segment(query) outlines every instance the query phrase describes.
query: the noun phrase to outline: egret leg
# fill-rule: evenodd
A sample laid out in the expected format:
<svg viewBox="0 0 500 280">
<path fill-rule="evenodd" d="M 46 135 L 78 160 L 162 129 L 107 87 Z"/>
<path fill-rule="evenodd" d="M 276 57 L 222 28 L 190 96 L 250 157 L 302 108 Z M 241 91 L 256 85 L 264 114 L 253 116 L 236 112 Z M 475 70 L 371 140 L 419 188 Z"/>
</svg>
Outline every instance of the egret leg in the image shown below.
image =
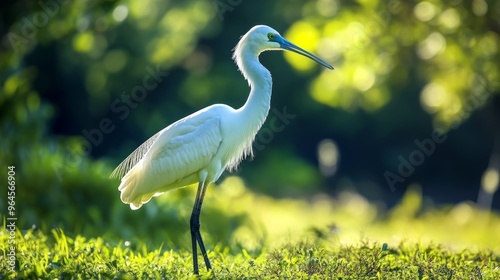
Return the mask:
<svg viewBox="0 0 500 280">
<path fill-rule="evenodd" d="M 200 231 L 200 217 L 201 209 L 203 201 L 206 191 L 207 187 L 204 182 L 200 182 L 198 186 L 197 192 L 193 209 L 190 221 L 191 236 L 192 240 L 193 264 L 194 274 L 199 274 L 198 266 L 197 249 L 197 245 L 199 245 L 202 254 L 207 268 L 207 270 L 212 270 L 211 265 L 207 255 Z"/>
</svg>

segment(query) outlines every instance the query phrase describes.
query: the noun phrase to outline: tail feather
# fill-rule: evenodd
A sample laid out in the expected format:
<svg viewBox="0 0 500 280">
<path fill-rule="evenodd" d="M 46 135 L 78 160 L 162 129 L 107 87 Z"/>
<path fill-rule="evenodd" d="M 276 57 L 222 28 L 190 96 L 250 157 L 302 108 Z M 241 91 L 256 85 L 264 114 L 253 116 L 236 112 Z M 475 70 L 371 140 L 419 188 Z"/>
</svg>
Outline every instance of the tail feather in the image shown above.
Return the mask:
<svg viewBox="0 0 500 280">
<path fill-rule="evenodd" d="M 121 193 L 120 198 L 124 204 L 129 204 L 132 210 L 136 210 L 140 208 L 144 204 L 148 202 L 156 193 L 146 193 L 141 192 L 140 188 L 141 182 L 139 174 L 141 174 L 142 164 L 139 163 L 123 177 L 120 185 L 118 189 Z"/>
<path fill-rule="evenodd" d="M 139 209 L 142 205 L 150 201 L 152 197 L 158 196 L 164 193 L 155 190 L 156 188 L 152 187 L 149 191 L 146 186 L 151 186 L 152 181 L 144 180 L 148 178 L 143 177 L 148 175 L 144 173 L 145 166 L 143 161 L 139 161 L 122 179 L 118 189 L 121 193 L 120 198 L 124 204 L 129 204 L 131 209 L 135 210 Z M 152 189 L 156 191 L 151 192 Z"/>
</svg>

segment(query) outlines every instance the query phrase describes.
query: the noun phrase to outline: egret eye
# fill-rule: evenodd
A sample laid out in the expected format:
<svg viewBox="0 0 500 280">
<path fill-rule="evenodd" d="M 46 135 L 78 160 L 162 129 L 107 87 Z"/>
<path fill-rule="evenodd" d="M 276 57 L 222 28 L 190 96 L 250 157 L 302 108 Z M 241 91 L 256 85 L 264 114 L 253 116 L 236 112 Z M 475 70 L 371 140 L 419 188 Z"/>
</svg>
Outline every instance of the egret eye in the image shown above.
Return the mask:
<svg viewBox="0 0 500 280">
<path fill-rule="evenodd" d="M 276 36 L 272 33 L 268 33 L 268 36 L 267 36 L 269 40 L 273 40 L 275 37 Z"/>
</svg>

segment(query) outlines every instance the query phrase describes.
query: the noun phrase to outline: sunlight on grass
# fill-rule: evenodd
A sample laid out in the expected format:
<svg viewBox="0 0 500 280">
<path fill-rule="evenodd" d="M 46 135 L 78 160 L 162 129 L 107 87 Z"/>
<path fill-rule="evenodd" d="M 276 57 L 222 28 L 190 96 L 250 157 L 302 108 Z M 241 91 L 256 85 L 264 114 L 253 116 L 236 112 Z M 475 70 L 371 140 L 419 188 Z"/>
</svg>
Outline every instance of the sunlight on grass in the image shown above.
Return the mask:
<svg viewBox="0 0 500 280">
<path fill-rule="evenodd" d="M 419 275 L 419 279 L 456 276 L 468 279 L 482 275 L 483 279 L 498 279 L 500 275 L 500 249 L 497 238 L 500 234 L 500 218 L 498 214 L 478 210 L 472 202 L 465 202 L 452 206 L 425 208 L 418 186 L 411 186 L 401 202 L 390 210 L 370 203 L 362 197 L 353 193 L 343 193 L 336 199 L 323 195 L 307 200 L 301 199 L 278 199 L 248 191 L 240 177 L 227 177 L 220 185 L 209 188 L 202 217 L 203 229 L 207 237 L 207 244 L 216 274 L 223 278 L 239 279 L 246 277 L 294 278 L 348 276 L 357 279 L 367 277 L 400 279 Z M 118 277 L 125 279 L 144 278 L 184 278 L 191 273 L 191 251 L 167 242 L 159 244 L 146 240 L 119 240 L 105 236 L 107 232 L 102 232 L 102 237 L 92 238 L 66 235 L 62 229 L 54 229 L 50 232 L 30 229 L 17 232 L 16 273 L 7 271 L 7 261 L 2 262 L 0 268 L 0 278 L 53 278 L 79 275 L 84 278 L 102 277 L 107 278 Z M 191 186 L 180 191 L 169 193 L 157 198 L 158 204 L 145 205 L 153 219 L 161 222 L 157 208 L 174 204 L 179 210 L 177 214 L 188 223 L 189 205 L 195 188 Z M 8 233 L 0 232 L 0 250 L 2 259 L 8 260 Z M 241 219 L 224 221 L 225 217 L 245 217 Z M 212 274 L 206 273 L 202 276 L 209 279 Z M 187 225 L 184 235 L 188 241 Z M 229 227 L 235 227 L 231 233 Z"/>
<path fill-rule="evenodd" d="M 450 252 L 439 245 L 399 244 L 394 247 L 362 240 L 356 245 L 345 245 L 329 247 L 321 242 L 306 242 L 288 243 L 257 255 L 250 255 L 244 248 L 238 254 L 230 254 L 227 248 L 217 247 L 209 252 L 214 268 L 213 274 L 220 279 L 285 279 L 322 279 L 334 277 L 352 279 L 497 279 L 500 275 L 500 257 L 488 251 L 474 251 Z M 190 277 L 196 279 L 191 272 L 191 257 L 189 252 L 147 248 L 143 243 L 133 249 L 122 243 L 108 243 L 101 238 L 87 239 L 79 236 L 72 238 L 66 236 L 62 230 L 54 230 L 48 235 L 30 230 L 25 233 L 17 231 L 17 238 L 20 242 L 17 256 L 16 267 L 17 272 L 7 272 L 3 262 L 0 267 L 0 277 L 13 279 L 36 278 L 58 279 L 74 278 L 83 279 L 94 278 L 141 279 L 186 279 Z M 212 273 L 202 270 L 200 275 L 202 279 L 212 279 Z M 5 253 L 5 235 L 1 234 L 0 250 Z"/>
<path fill-rule="evenodd" d="M 439 243 L 457 251 L 466 248 L 490 249 L 500 253 L 500 245 L 493 236 L 500 236 L 500 216 L 495 213 L 490 213 L 477 209 L 472 202 L 464 202 L 456 205 L 427 210 L 422 204 L 422 197 L 417 186 L 411 187 L 399 205 L 387 212 L 370 203 L 362 197 L 353 193 L 344 193 L 337 200 L 324 196 L 318 196 L 309 201 L 298 199 L 275 199 L 248 191 L 241 180 L 236 177 L 229 177 L 223 181 L 219 187 L 209 189 L 206 205 L 217 205 L 227 211 L 243 212 L 247 214 L 255 227 L 242 232 L 252 233 L 245 235 L 246 245 L 252 248 L 251 244 L 257 246 L 263 235 L 267 237 L 266 246 L 274 247 L 308 238 L 323 237 L 341 244 L 356 244 L 362 238 L 392 245 L 396 245 L 403 241 L 418 242 L 422 244 Z M 236 233 L 234 239 L 241 239 Z"/>
</svg>

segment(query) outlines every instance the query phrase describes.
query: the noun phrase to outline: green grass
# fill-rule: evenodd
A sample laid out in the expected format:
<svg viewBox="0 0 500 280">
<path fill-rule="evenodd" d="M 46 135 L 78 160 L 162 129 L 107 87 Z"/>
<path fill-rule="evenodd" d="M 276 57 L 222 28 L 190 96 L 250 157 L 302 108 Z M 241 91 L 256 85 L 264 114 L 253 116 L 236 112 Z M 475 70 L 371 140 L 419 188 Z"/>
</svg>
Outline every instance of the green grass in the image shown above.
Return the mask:
<svg viewBox="0 0 500 280">
<path fill-rule="evenodd" d="M 500 279 L 500 217 L 498 213 L 478 209 L 472 201 L 438 206 L 422 197 L 417 186 L 411 186 L 399 204 L 388 210 L 383 204 L 374 204 L 353 193 L 343 193 L 336 199 L 322 195 L 307 199 L 275 198 L 249 191 L 238 177 L 229 177 L 218 185 L 208 190 L 201 219 L 203 236 L 214 268 L 213 273 L 218 279 L 461 279 Z M 9 235 L 0 230 L 0 279 L 147 279 L 152 278 L 177 279 L 196 278 L 192 273 L 192 259 L 190 251 L 189 220 L 195 189 L 190 187 L 156 198 L 138 211 L 132 211 L 118 200 L 108 217 L 99 222 L 71 228 L 71 224 L 63 224 L 59 227 L 36 224 L 36 229 L 17 230 L 15 272 L 10 272 L 8 267 Z M 212 274 L 205 271 L 202 257 L 199 257 L 201 278 L 211 278 Z M 19 215 L 18 222 L 27 221 L 29 211 Z M 6 227 L 5 217 L 0 213 L 0 218 Z M 28 204 L 19 202 L 19 209 Z M 82 211 L 81 216 L 90 215 Z"/>
<path fill-rule="evenodd" d="M 213 273 L 219 279 L 393 279 L 500 279 L 500 256 L 488 250 L 476 251 L 465 250 L 454 252 L 439 245 L 400 244 L 394 248 L 383 244 L 361 241 L 354 245 L 329 244 L 324 240 L 316 239 L 315 241 L 281 245 L 277 248 L 253 256 L 243 249 L 236 253 L 229 253 L 229 248 L 215 247 L 209 254 L 214 268 Z M 60 230 L 53 230 L 51 234 L 46 235 L 39 231 L 29 230 L 23 234 L 18 231 L 17 238 L 19 242 L 16 265 L 17 273 L 8 272 L 4 260 L 1 265 L 0 279 L 10 278 L 17 279 L 35 278 L 54 279 L 109 279 L 138 279 L 155 278 L 178 279 L 193 278 L 191 253 L 186 250 L 175 251 L 158 248 L 147 248 L 145 244 L 129 244 L 121 241 L 105 240 L 101 238 L 89 239 L 79 236 L 71 239 Z M 5 258 L 7 235 L 1 235 L 1 247 L 3 258 Z M 202 265 L 202 278 L 211 278 L 213 274 L 207 273 Z"/>
</svg>

